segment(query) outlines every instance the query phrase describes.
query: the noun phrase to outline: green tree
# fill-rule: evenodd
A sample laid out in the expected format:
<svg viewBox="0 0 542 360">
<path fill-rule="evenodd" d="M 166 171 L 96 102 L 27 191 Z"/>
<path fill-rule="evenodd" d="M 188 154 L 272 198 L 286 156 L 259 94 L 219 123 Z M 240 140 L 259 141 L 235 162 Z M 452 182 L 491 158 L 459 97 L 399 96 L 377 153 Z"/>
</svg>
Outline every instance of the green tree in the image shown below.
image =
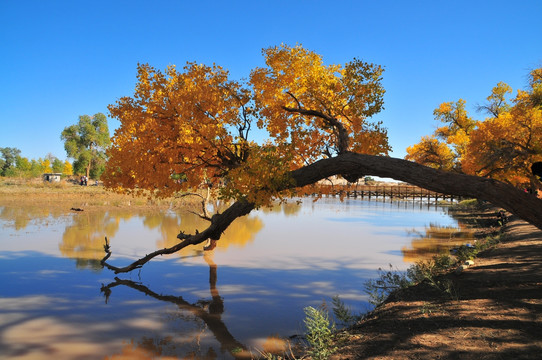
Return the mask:
<svg viewBox="0 0 542 360">
<path fill-rule="evenodd" d="M 21 152 L 18 148 L 6 147 L 4 148 L 0 148 L 1 157 L 0 160 L 0 175 L 7 176 L 9 170 L 15 166 L 17 158 L 19 157 Z"/>
<path fill-rule="evenodd" d="M 65 128 L 61 134 L 61 139 L 64 140 L 65 149 L 69 157 L 74 158 L 74 172 L 79 174 L 83 173 L 88 177 L 99 177 L 103 171 L 103 164 L 105 161 L 105 150 L 110 144 L 110 136 L 106 117 L 103 113 L 98 113 L 93 116 L 85 115 L 80 116 L 77 124 Z"/>
<path fill-rule="evenodd" d="M 19 156 L 16 160 L 16 168 L 22 173 L 26 173 L 30 171 L 31 169 L 31 164 L 28 158 Z"/>
<path fill-rule="evenodd" d="M 52 163 L 52 169 L 54 173 L 63 173 L 64 171 L 64 162 L 57 158 L 55 158 Z"/>
<path fill-rule="evenodd" d="M 38 160 L 32 159 L 30 163 L 30 176 L 33 177 L 38 177 L 44 172 L 44 168 L 40 160 Z"/>
</svg>

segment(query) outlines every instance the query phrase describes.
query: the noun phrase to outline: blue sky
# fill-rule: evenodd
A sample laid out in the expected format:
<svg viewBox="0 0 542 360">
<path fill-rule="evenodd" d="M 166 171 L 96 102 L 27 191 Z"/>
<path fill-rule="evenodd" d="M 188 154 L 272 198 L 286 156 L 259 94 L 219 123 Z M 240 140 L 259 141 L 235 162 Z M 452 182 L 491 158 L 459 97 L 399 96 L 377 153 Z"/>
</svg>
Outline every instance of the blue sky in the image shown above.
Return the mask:
<svg viewBox="0 0 542 360">
<path fill-rule="evenodd" d="M 525 88 L 528 70 L 542 66 L 542 1 L 398 1 L 263 1 L 259 0 L 245 1 L 55 1 L 0 0 L 0 147 L 18 147 L 25 157 L 37 159 L 51 153 L 61 159 L 67 158 L 59 135 L 64 128 L 77 122 L 79 114 L 107 113 L 107 106 L 123 96 L 131 96 L 134 90 L 137 63 L 147 63 L 162 70 L 169 64 L 183 65 L 188 61 L 221 65 L 229 70 L 233 79 L 247 77 L 252 68 L 264 65 L 260 49 L 284 43 L 294 45 L 298 43 L 322 55 L 326 63 L 344 63 L 356 58 L 384 66 L 385 110 L 374 118 L 383 122 L 388 129 L 394 157 L 404 157 L 406 147 L 419 141 L 420 137 L 433 132 L 437 124 L 431 112 L 442 102 L 465 99 L 472 115 L 481 119 L 484 115 L 475 113 L 475 105 L 483 103 L 496 83 L 503 80 L 515 89 Z M 109 119 L 111 134 L 119 125 L 117 120 Z"/>
</svg>

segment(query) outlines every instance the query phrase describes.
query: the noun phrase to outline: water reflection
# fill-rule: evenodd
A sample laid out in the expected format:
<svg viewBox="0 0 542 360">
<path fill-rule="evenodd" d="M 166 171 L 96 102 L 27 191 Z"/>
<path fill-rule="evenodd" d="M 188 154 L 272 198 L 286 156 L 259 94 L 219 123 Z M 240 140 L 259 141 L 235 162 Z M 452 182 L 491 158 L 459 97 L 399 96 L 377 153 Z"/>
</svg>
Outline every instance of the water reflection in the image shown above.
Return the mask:
<svg viewBox="0 0 542 360">
<path fill-rule="evenodd" d="M 194 214 L 185 212 L 185 213 L 164 217 L 160 223 L 160 214 L 154 216 L 156 223 L 155 227 L 159 228 L 163 237 L 157 243 L 157 248 L 170 247 L 178 243 L 177 234 L 181 231 L 185 233 L 194 233 L 198 230 L 201 230 L 208 226 L 209 222 Z M 257 215 L 248 215 L 235 220 L 222 235 L 220 240 L 215 246 L 225 249 L 230 246 L 234 246 L 243 247 L 254 241 L 256 235 L 263 227 L 263 222 Z M 145 218 L 144 223 L 148 226 L 145 222 L 149 218 Z"/>
<path fill-rule="evenodd" d="M 209 289 L 211 296 L 211 300 L 200 299 L 195 303 L 190 303 L 180 296 L 166 295 L 159 294 L 140 283 L 115 277 L 115 281 L 106 285 L 102 286 L 101 290 L 104 294 L 107 302 L 112 293 L 112 289 L 118 286 L 125 286 L 131 288 L 155 299 L 174 304 L 182 311 L 191 313 L 194 317 L 201 320 L 206 326 L 200 331 L 204 332 L 207 329 L 211 332 L 220 345 L 219 353 L 226 351 L 233 357 L 238 358 L 251 358 L 251 354 L 247 347 L 236 339 L 231 333 L 222 319 L 222 315 L 224 312 L 224 301 L 217 288 L 217 265 L 213 260 L 213 251 L 205 251 L 204 256 L 205 261 L 209 266 Z M 151 346 L 149 346 L 149 339 L 144 339 L 129 347 L 123 348 L 123 356 L 127 353 L 133 354 L 139 350 L 152 355 L 159 356 L 163 354 L 165 346 L 172 346 L 172 338 L 167 338 L 156 341 L 150 341 Z M 192 350 L 188 355 L 189 358 L 193 358 L 214 359 L 218 358 L 217 354 L 217 350 L 212 347 L 202 349 L 199 345 L 197 350 Z M 216 248 L 216 241 L 212 241 L 209 248 Z M 201 334 L 193 340 L 199 342 Z"/>
<path fill-rule="evenodd" d="M 441 226 L 437 224 L 430 224 L 426 226 L 423 232 L 418 230 L 413 229 L 409 233 L 414 237 L 409 247 L 404 246 L 401 250 L 403 254 L 403 258 L 405 262 L 415 262 L 428 260 L 437 254 L 448 253 L 450 249 L 454 248 L 474 240 L 474 236 L 472 230 L 467 229 L 464 224 L 458 223 L 458 227 L 448 226 Z"/>
<path fill-rule="evenodd" d="M 78 268 L 84 268 L 101 269 L 100 260 L 103 256 L 103 246 L 105 237 L 112 238 L 118 232 L 120 221 L 129 219 L 134 215 L 128 212 L 118 212 L 113 215 L 108 212 L 84 212 L 72 217 L 72 224 L 66 227 L 62 236 L 62 240 L 59 245 L 59 250 L 64 257 L 75 259 Z"/>
<path fill-rule="evenodd" d="M 302 333 L 303 307 L 319 305 L 337 294 L 356 312 L 366 310 L 363 283 L 376 275 L 376 269 L 390 263 L 404 270 L 413 260 L 426 256 L 434 241 L 456 239 L 451 230 L 458 227 L 445 209 L 428 204 L 367 202 L 351 199 L 340 202 L 336 199 L 322 199 L 315 204 L 309 199 L 302 204 L 290 203 L 278 205 L 272 210 L 262 209 L 236 221 L 218 242 L 206 244 L 211 251 L 203 251 L 203 246 L 154 260 L 138 272 L 113 280 L 114 275 L 99 266 L 105 235 L 110 239 L 115 262 L 124 263 L 175 241 L 179 230 L 190 233 L 207 224 L 194 214 L 171 211 L 157 212 L 115 209 L 74 212 L 66 210 L 0 205 L 0 273 L 0 347 L 5 358 L 49 358 L 54 353 L 60 358 L 154 358 L 158 357 L 229 358 L 240 349 L 282 347 L 284 343 L 269 334 L 288 336 Z M 103 284 L 104 292 L 110 291 L 107 305 L 98 290 Z M 439 226 L 450 229 L 446 236 L 436 234 Z M 90 268 L 95 271 L 75 270 L 74 261 L 78 268 Z"/>
<path fill-rule="evenodd" d="M 64 216 L 70 212 L 64 209 L 55 207 L 49 208 L 45 206 L 0 206 L 0 219 L 6 222 L 5 226 L 11 227 L 18 231 L 23 230 L 28 226 L 32 224 L 37 225 L 47 225 L 49 219 L 57 219 Z"/>
<path fill-rule="evenodd" d="M 158 248 L 170 247 L 178 243 L 177 234 L 181 231 L 191 234 L 208 226 L 207 221 L 190 212 L 120 210 L 122 209 L 85 211 L 75 213 L 65 209 L 27 206 L 22 207 L 4 206 L 0 208 L 0 219 L 4 220 L 4 226 L 8 226 L 20 231 L 31 225 L 46 226 L 61 219 L 67 223 L 64 227 L 61 241 L 58 246 L 61 255 L 76 260 L 76 267 L 97 270 L 102 268 L 100 261 L 104 256 L 103 248 L 105 236 L 111 240 L 115 256 L 134 258 Z M 356 222 L 360 221 L 360 217 L 349 217 L 348 214 L 356 210 L 351 201 L 338 202 L 334 199 L 321 199 L 315 206 L 310 200 L 300 206 L 295 200 L 269 208 L 265 208 L 236 220 L 224 233 L 217 245 L 218 249 L 224 250 L 231 246 L 242 248 L 253 242 L 256 236 L 265 227 L 260 215 L 268 217 L 278 213 L 283 217 L 294 217 L 307 214 L 302 209 L 313 208 L 327 202 L 334 203 L 336 208 L 345 214 L 331 221 Z M 412 240 L 410 246 L 402 246 L 403 262 L 408 263 L 429 259 L 434 255 L 473 240 L 473 235 L 460 221 L 454 226 L 431 223 L 423 229 L 404 230 Z M 435 204 L 408 202 L 395 202 L 386 205 L 402 211 L 422 211 L 431 207 L 437 209 Z M 118 235 L 121 223 L 128 223 L 138 220 L 151 235 L 146 239 L 142 239 L 145 233 L 134 231 Z M 175 255 L 185 258 L 201 255 L 203 248 L 193 247 Z M 212 205 L 217 211 L 222 211 L 226 206 L 218 202 Z M 138 244 L 140 250 L 127 252 L 126 247 Z M 303 243 L 305 239 L 297 239 L 298 244 Z M 315 226 L 310 226 L 302 230 L 308 231 Z M 297 261 L 299 265 L 309 257 Z M 156 240 L 156 231 L 161 235 Z M 383 219 L 391 220 L 384 214 Z M 299 231 L 292 228 L 291 233 Z M 325 262 L 324 258 L 317 260 Z M 269 253 L 275 252 L 270 248 Z"/>
</svg>

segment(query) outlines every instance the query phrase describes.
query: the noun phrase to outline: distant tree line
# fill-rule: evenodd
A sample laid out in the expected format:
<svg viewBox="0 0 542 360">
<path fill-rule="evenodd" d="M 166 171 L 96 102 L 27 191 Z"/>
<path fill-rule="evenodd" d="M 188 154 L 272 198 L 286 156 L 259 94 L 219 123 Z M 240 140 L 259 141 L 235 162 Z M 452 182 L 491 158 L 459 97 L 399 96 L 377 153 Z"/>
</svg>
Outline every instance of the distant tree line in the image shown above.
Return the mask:
<svg viewBox="0 0 542 360">
<path fill-rule="evenodd" d="M 90 178 L 99 179 L 104 171 L 107 158 L 105 151 L 110 143 L 110 136 L 106 116 L 100 112 L 92 116 L 86 115 L 79 116 L 78 123 L 65 128 L 62 132 L 60 137 L 63 141 L 68 156 L 74 160 L 72 164 L 68 160 L 62 161 L 50 153 L 43 158 L 35 159 L 30 159 L 21 156 L 21 150 L 14 147 L 0 147 L 0 176 L 9 177 L 22 177 L 26 178 L 39 177 L 46 173 L 60 173 L 66 176 L 73 175 L 85 175 Z"/>
<path fill-rule="evenodd" d="M 61 173 L 64 175 L 74 175 L 72 164 L 68 160 L 62 161 L 50 153 L 43 158 L 29 160 L 27 157 L 22 157 L 19 149 L 12 147 L 0 148 L 0 176 L 9 177 L 20 177 L 27 178 L 38 177 L 45 173 Z"/>
</svg>

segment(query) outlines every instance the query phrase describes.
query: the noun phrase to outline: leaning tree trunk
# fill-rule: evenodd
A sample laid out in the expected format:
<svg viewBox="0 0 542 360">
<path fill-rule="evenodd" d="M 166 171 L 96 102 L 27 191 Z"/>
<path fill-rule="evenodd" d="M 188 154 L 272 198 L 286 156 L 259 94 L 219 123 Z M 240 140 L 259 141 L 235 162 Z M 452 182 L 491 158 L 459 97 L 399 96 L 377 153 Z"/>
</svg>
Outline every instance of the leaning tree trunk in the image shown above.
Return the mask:
<svg viewBox="0 0 542 360">
<path fill-rule="evenodd" d="M 313 184 L 320 180 L 335 175 L 341 175 L 352 182 L 357 179 L 368 175 L 391 178 L 409 183 L 433 191 L 453 195 L 470 197 L 488 201 L 495 205 L 503 208 L 532 224 L 542 229 L 542 201 L 533 195 L 517 189 L 510 185 L 491 179 L 442 171 L 431 168 L 412 162 L 395 158 L 360 154 L 348 152 L 335 157 L 321 160 L 292 172 L 294 183 L 291 187 L 300 187 Z M 215 240 L 219 239 L 223 231 L 237 218 L 248 214 L 255 208 L 254 204 L 243 201 L 237 201 L 222 213 L 216 214 L 212 217 L 209 227 L 201 232 L 191 235 L 181 233 L 177 237 L 182 241 L 171 247 L 155 251 L 124 267 L 116 267 L 106 263 L 111 254 L 107 238 L 105 247 L 106 255 L 102 261 L 103 265 L 117 273 L 130 271 L 140 267 L 156 256 L 174 253 L 190 245 L 199 244 L 209 239 Z"/>
<path fill-rule="evenodd" d="M 438 170 L 405 160 L 394 158 L 350 153 L 346 153 L 333 158 L 325 159 L 297 170 L 292 173 L 297 186 L 304 186 L 329 176 L 339 174 L 343 175 L 350 180 L 359 178 L 368 175 L 393 178 L 430 190 L 446 194 L 470 197 L 488 201 L 495 205 L 503 208 L 532 224 L 542 229 L 542 200 L 533 195 L 520 190 L 510 185 L 496 180 L 463 174 L 459 174 Z"/>
</svg>

